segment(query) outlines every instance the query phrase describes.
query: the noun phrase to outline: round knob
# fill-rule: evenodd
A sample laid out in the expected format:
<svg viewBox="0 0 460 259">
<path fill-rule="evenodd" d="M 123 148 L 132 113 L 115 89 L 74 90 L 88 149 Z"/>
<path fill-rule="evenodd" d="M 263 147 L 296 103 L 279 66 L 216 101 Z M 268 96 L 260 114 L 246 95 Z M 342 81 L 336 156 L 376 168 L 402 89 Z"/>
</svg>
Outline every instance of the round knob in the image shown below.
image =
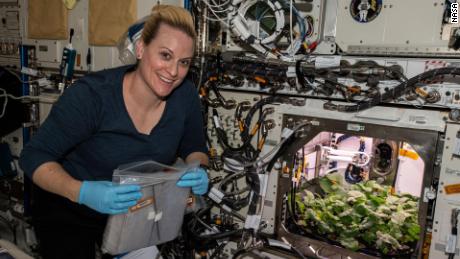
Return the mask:
<svg viewBox="0 0 460 259">
<path fill-rule="evenodd" d="M 453 121 L 460 121 L 460 110 L 456 109 L 452 109 L 449 114 L 449 119 Z"/>
</svg>

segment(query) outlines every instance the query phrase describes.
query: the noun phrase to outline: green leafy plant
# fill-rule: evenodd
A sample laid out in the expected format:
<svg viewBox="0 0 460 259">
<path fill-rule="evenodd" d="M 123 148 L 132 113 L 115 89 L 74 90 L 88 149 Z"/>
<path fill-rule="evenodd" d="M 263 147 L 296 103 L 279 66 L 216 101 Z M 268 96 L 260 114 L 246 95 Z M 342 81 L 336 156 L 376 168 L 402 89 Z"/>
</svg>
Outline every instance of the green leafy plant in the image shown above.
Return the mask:
<svg viewBox="0 0 460 259">
<path fill-rule="evenodd" d="M 319 184 L 324 194 L 320 196 L 306 189 L 298 191 L 295 195 L 296 214 L 297 218 L 296 223 L 309 232 L 322 236 L 340 243 L 344 247 L 353 250 L 357 250 L 361 248 L 368 248 L 375 249 L 384 254 L 397 253 L 401 251 L 408 251 L 413 243 L 419 239 L 420 229 L 418 222 L 418 198 L 406 194 L 402 195 L 392 194 L 390 186 L 383 186 L 373 181 L 344 186 L 341 174 L 330 174 L 320 179 Z"/>
</svg>

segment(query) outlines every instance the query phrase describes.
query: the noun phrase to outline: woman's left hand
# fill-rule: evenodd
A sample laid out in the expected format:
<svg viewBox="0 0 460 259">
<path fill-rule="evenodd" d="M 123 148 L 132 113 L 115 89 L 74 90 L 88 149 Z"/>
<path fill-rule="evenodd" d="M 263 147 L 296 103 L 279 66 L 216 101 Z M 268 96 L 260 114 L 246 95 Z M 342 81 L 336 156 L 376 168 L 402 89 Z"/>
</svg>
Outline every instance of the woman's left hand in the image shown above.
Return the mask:
<svg viewBox="0 0 460 259">
<path fill-rule="evenodd" d="M 192 190 L 194 194 L 201 195 L 205 194 L 208 190 L 208 181 L 209 183 L 207 172 L 202 168 L 195 168 L 186 172 L 179 180 L 176 185 L 180 187 L 192 187 Z"/>
</svg>

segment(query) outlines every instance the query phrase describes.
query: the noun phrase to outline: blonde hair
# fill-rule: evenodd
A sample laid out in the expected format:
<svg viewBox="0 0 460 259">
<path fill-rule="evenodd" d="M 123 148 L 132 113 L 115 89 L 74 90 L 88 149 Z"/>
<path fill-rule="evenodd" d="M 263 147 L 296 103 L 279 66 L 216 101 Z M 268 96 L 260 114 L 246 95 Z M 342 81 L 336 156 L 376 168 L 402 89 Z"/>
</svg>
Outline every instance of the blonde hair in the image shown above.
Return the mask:
<svg viewBox="0 0 460 259">
<path fill-rule="evenodd" d="M 187 10 L 183 8 L 178 6 L 166 5 L 157 5 L 152 8 L 152 11 L 149 17 L 145 23 L 142 34 L 142 40 L 147 46 L 157 35 L 158 30 L 161 24 L 166 24 L 170 26 L 180 30 L 185 33 L 192 38 L 195 43 L 196 35 L 194 23 L 193 19 L 191 15 Z"/>
</svg>

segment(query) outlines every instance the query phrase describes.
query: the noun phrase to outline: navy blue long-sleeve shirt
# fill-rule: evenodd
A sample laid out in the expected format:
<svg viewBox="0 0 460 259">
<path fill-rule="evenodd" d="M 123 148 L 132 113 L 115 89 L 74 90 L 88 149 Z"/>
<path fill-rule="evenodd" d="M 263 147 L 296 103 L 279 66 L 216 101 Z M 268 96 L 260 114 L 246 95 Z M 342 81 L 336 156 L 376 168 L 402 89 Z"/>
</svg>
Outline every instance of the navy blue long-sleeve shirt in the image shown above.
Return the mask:
<svg viewBox="0 0 460 259">
<path fill-rule="evenodd" d="M 133 67 L 126 66 L 93 73 L 84 77 L 68 88 L 54 105 L 48 117 L 31 140 L 23 150 L 19 162 L 26 175 L 31 178 L 34 172 L 41 164 L 51 161 L 59 162 L 70 175 L 79 180 L 111 180 L 113 170 L 122 164 L 146 160 L 153 160 L 167 164 L 172 164 L 178 156 L 184 159 L 192 152 L 202 152 L 206 153 L 206 149 L 199 97 L 197 91 L 190 82 L 185 81 L 168 96 L 165 109 L 158 123 L 148 135 L 138 132 L 129 116 L 124 103 L 122 91 L 122 86 L 124 74 Z"/>
</svg>

